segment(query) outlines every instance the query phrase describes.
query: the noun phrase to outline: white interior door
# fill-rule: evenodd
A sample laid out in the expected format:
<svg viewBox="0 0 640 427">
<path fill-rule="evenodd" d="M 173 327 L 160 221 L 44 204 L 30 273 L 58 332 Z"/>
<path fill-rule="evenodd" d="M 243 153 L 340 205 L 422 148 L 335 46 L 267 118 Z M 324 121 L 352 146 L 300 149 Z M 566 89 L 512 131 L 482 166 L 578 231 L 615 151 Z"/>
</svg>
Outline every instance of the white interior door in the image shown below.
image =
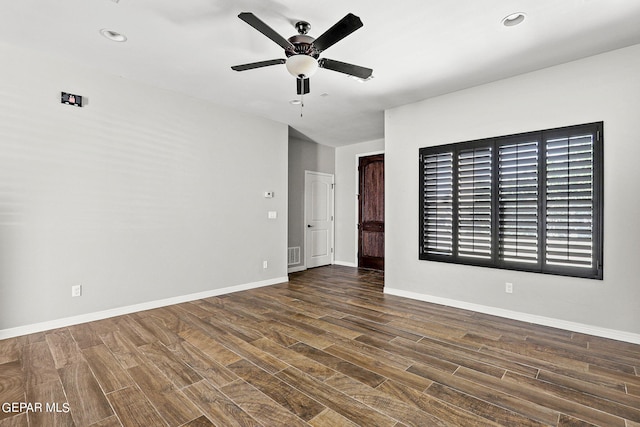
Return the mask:
<svg viewBox="0 0 640 427">
<path fill-rule="evenodd" d="M 332 264 L 333 260 L 334 228 L 334 193 L 333 189 L 334 175 L 305 171 L 305 265 L 309 268 Z"/>
</svg>

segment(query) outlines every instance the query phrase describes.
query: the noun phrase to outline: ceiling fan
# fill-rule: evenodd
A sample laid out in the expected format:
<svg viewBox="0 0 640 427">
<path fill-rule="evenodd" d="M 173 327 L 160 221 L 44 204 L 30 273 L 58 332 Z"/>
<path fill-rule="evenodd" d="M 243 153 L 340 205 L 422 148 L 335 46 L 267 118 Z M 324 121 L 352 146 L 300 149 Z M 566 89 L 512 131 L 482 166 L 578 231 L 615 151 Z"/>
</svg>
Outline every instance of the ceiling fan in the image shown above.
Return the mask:
<svg viewBox="0 0 640 427">
<path fill-rule="evenodd" d="M 283 48 L 287 59 L 275 59 L 233 66 L 231 68 L 236 71 L 242 71 L 274 65 L 285 64 L 288 71 L 296 78 L 298 95 L 303 95 L 310 92 L 309 78 L 316 72 L 318 68 L 322 68 L 350 75 L 365 80 L 371 77 L 373 70 L 368 68 L 326 58 L 318 58 L 322 52 L 363 26 L 361 19 L 350 13 L 339 21 L 317 38 L 312 37 L 307 35 L 311 25 L 305 21 L 300 21 L 295 24 L 298 34 L 286 39 L 279 34 L 252 13 L 244 12 L 238 15 L 239 18 L 263 34 Z"/>
</svg>

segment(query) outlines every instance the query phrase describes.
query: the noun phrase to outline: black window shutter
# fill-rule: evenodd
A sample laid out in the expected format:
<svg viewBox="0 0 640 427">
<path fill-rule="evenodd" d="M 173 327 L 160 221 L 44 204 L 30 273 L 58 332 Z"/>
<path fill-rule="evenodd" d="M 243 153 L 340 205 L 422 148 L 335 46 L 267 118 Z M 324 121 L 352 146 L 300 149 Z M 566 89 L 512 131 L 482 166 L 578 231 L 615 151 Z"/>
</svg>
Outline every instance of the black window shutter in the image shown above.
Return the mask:
<svg viewBox="0 0 640 427">
<path fill-rule="evenodd" d="M 433 154 L 422 156 L 423 179 L 422 186 L 423 191 L 422 198 L 423 207 L 422 212 L 422 254 L 451 256 L 453 251 L 453 152 L 448 152 Z"/>
<path fill-rule="evenodd" d="M 457 252 L 459 257 L 491 260 L 492 254 L 492 147 L 486 146 L 467 150 L 463 150 L 458 153 L 457 194 L 457 212 L 458 226 Z"/>
<path fill-rule="evenodd" d="M 546 264 L 550 266 L 594 268 L 594 144 L 595 134 L 586 133 L 574 136 L 549 138 L 545 141 L 546 161 L 546 238 L 544 251 Z"/>
<path fill-rule="evenodd" d="M 525 142 L 509 143 L 499 146 L 498 162 L 499 174 L 498 180 L 499 236 L 499 261 L 507 264 L 512 263 L 518 263 L 537 264 L 539 260 L 538 245 L 539 240 L 538 231 L 539 212 L 538 205 L 538 170 L 539 166 L 538 141 L 534 138 L 529 138 Z"/>
</svg>

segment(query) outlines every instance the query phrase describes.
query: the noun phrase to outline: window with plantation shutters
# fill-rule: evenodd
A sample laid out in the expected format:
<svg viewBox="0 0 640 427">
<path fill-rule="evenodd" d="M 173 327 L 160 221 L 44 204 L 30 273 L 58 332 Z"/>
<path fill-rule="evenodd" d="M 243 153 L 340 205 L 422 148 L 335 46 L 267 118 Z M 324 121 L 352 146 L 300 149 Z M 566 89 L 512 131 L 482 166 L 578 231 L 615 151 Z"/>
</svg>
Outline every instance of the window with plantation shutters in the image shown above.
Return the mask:
<svg viewBox="0 0 640 427">
<path fill-rule="evenodd" d="M 603 202 L 602 189 L 603 175 L 602 122 L 420 149 L 420 259 L 598 279 L 602 279 L 602 221 Z"/>
</svg>

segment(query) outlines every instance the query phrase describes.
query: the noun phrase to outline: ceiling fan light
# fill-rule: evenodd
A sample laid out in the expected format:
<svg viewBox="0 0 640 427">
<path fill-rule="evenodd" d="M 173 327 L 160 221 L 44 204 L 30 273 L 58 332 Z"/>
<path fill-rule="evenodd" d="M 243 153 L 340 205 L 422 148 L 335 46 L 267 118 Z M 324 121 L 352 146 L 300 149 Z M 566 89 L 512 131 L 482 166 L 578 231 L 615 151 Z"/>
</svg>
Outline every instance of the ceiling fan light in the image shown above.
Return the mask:
<svg viewBox="0 0 640 427">
<path fill-rule="evenodd" d="M 300 78 L 308 78 L 312 76 L 317 71 L 318 67 L 318 63 L 316 59 L 310 56 L 302 54 L 297 54 L 299 55 L 294 55 L 288 58 L 286 63 L 286 67 L 289 73 L 295 77 Z"/>
</svg>

